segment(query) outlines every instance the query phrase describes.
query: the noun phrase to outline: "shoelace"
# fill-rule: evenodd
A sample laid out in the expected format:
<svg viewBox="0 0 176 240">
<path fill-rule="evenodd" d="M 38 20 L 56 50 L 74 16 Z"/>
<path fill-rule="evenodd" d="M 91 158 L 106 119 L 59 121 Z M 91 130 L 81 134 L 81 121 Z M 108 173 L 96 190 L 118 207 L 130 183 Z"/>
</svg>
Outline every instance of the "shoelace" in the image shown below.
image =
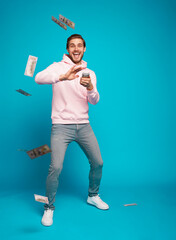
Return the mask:
<svg viewBox="0 0 176 240">
<path fill-rule="evenodd" d="M 100 200 L 102 204 L 106 205 L 106 203 L 100 198 L 99 194 L 95 197 L 99 199 L 97 200 Z"/>
<path fill-rule="evenodd" d="M 99 200 L 103 203 L 104 203 L 100 197 L 99 194 L 95 197 Z"/>
</svg>

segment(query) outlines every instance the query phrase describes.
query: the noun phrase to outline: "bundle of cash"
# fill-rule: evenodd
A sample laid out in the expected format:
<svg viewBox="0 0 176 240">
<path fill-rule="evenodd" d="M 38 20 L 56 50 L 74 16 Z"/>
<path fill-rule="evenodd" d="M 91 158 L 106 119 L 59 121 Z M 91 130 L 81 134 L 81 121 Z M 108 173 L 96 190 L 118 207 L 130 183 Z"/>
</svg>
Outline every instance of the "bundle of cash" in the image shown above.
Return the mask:
<svg viewBox="0 0 176 240">
<path fill-rule="evenodd" d="M 48 197 L 45 197 L 40 195 L 34 194 L 35 201 L 41 202 L 44 203 L 49 204 Z"/>
<path fill-rule="evenodd" d="M 75 23 L 70 20 L 66 18 L 60 14 L 59 16 L 59 20 L 64 23 L 68 26 L 74 29 L 75 29 Z"/>
<path fill-rule="evenodd" d="M 48 145 L 45 144 L 45 145 L 39 147 L 31 150 L 27 151 L 28 156 L 32 159 L 33 159 L 48 153 L 51 152 L 51 151 Z"/>
<path fill-rule="evenodd" d="M 124 206 L 133 206 L 138 205 L 136 203 L 133 203 L 129 204 L 124 204 Z"/>
<path fill-rule="evenodd" d="M 33 76 L 35 69 L 38 58 L 38 57 L 33 56 L 29 55 L 28 60 L 25 71 L 24 75 L 28 76 L 33 77 Z"/>
<path fill-rule="evenodd" d="M 30 96 L 32 95 L 26 92 L 21 89 L 18 90 L 15 90 L 18 92 L 26 96 Z"/>
<path fill-rule="evenodd" d="M 54 17 L 52 15 L 52 20 L 60 26 L 66 30 L 67 30 L 67 26 L 66 26 L 61 22 Z"/>
</svg>

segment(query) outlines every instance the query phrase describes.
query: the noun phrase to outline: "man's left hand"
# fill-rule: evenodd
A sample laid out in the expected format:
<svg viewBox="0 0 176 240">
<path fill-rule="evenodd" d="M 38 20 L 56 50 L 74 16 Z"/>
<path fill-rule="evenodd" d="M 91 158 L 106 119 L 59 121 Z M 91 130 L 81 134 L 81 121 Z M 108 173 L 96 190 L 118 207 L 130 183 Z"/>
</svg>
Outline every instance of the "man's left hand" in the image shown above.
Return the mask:
<svg viewBox="0 0 176 240">
<path fill-rule="evenodd" d="M 80 80 L 80 84 L 85 87 L 87 88 L 87 90 L 91 91 L 93 89 L 93 85 L 91 81 L 91 78 L 89 77 L 81 77 Z"/>
</svg>

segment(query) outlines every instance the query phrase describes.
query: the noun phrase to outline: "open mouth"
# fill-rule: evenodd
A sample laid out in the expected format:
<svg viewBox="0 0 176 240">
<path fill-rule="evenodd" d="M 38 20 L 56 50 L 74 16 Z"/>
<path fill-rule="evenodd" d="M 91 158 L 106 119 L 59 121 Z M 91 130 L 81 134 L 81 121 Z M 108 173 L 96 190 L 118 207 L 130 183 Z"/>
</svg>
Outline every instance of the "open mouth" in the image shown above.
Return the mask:
<svg viewBox="0 0 176 240">
<path fill-rule="evenodd" d="M 74 58 L 79 59 L 80 55 L 80 53 L 73 53 Z"/>
</svg>

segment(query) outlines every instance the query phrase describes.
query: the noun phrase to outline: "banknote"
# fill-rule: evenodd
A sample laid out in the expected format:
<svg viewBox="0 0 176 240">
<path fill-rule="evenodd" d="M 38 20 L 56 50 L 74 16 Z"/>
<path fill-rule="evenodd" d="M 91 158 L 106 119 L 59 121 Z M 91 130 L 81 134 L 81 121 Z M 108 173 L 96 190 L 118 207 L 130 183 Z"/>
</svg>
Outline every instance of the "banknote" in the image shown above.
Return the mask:
<svg viewBox="0 0 176 240">
<path fill-rule="evenodd" d="M 26 96 L 30 96 L 32 95 L 26 92 L 21 89 L 19 89 L 17 90 L 16 91 Z"/>
<path fill-rule="evenodd" d="M 133 203 L 129 204 L 124 204 L 124 206 L 133 206 L 138 205 L 136 203 Z"/>
<path fill-rule="evenodd" d="M 67 26 L 66 26 L 61 22 L 54 17 L 52 15 L 52 20 L 60 26 L 66 30 L 67 30 Z"/>
<path fill-rule="evenodd" d="M 35 201 L 36 201 L 44 203 L 49 204 L 48 197 L 43 196 L 35 194 L 34 195 Z"/>
<path fill-rule="evenodd" d="M 64 23 L 68 26 L 74 29 L 75 29 L 75 23 L 70 20 L 66 18 L 60 14 L 59 16 L 59 20 Z"/>
<path fill-rule="evenodd" d="M 31 159 L 33 159 L 46 154 L 50 152 L 51 152 L 51 151 L 48 145 L 44 144 L 46 145 L 43 145 L 37 148 L 30 150 L 26 152 Z"/>
<path fill-rule="evenodd" d="M 38 57 L 33 56 L 29 55 L 25 71 L 24 75 L 28 76 L 33 77 L 33 76 L 35 69 L 38 58 Z"/>
</svg>

